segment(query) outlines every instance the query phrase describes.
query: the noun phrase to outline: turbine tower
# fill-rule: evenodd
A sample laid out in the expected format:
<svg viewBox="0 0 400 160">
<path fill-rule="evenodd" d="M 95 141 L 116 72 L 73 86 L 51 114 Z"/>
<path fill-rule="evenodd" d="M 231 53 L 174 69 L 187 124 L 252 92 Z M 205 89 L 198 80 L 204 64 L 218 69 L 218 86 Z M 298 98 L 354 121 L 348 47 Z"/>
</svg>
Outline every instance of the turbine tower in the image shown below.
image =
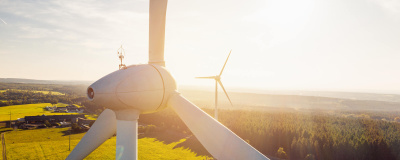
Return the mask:
<svg viewBox="0 0 400 160">
<path fill-rule="evenodd" d="M 228 99 L 231 105 L 233 106 L 231 101 L 221 81 L 221 76 L 223 72 L 230 55 L 232 50 L 229 53 L 227 58 L 222 69 L 221 70 L 220 74 L 215 76 L 203 77 L 197 77 L 195 78 L 208 79 L 214 79 L 215 81 L 215 107 L 214 118 L 218 121 L 218 90 L 218 84 L 220 85 Z"/>
<path fill-rule="evenodd" d="M 84 158 L 104 142 L 115 134 L 117 134 L 116 147 L 116 159 L 129 160 L 133 160 L 137 159 L 137 143 L 138 119 L 140 114 L 156 112 L 167 107 L 172 107 L 173 109 L 207 150 L 214 158 L 222 160 L 243 159 L 268 159 L 263 155 L 227 128 L 196 106 L 183 97 L 177 90 L 177 86 L 173 77 L 165 67 L 164 56 L 164 40 L 167 0 L 150 0 L 149 59 L 149 64 L 131 65 L 123 69 L 117 70 L 101 78 L 88 87 L 87 92 L 87 98 L 95 103 L 100 104 L 108 108 L 101 113 L 96 121 L 69 155 L 66 160 L 79 160 Z"/>
</svg>

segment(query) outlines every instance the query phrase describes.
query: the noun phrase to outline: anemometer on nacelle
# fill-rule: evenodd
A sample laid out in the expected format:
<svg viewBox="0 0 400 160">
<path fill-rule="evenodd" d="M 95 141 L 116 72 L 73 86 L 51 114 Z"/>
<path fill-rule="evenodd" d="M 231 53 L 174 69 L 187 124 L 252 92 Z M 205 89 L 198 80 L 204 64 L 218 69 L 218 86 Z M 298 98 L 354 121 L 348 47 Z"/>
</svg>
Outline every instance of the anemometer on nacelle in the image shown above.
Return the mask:
<svg viewBox="0 0 400 160">
<path fill-rule="evenodd" d="M 125 55 L 125 51 L 122 47 L 122 44 L 119 49 L 118 48 L 117 53 L 121 63 L 119 65 L 119 69 L 126 69 L 126 65 L 122 63 L 123 58 L 124 60 Z"/>
</svg>

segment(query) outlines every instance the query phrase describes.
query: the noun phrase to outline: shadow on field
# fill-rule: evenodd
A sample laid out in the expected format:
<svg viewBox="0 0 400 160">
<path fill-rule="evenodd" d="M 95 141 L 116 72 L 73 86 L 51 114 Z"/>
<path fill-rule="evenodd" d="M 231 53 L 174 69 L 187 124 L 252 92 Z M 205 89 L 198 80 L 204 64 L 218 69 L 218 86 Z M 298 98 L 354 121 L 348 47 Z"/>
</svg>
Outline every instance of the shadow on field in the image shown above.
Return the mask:
<svg viewBox="0 0 400 160">
<path fill-rule="evenodd" d="M 174 148 L 180 148 L 178 147 L 188 148 L 194 152 L 198 154 L 196 155 L 205 156 L 212 157 L 212 156 L 203 146 L 198 140 L 195 136 L 190 136 L 187 140 L 181 143 L 176 145 Z"/>
<path fill-rule="evenodd" d="M 166 143 L 164 144 L 168 144 L 179 141 L 179 140 L 187 137 L 187 135 L 173 131 L 169 130 L 163 130 L 165 131 L 154 132 L 143 134 L 138 135 L 138 138 L 153 138 L 158 139 L 156 140 Z"/>
<path fill-rule="evenodd" d="M 84 133 L 86 132 L 73 132 L 72 130 L 72 132 L 69 130 L 65 130 L 60 132 L 63 133 L 62 136 L 66 136 L 78 134 Z"/>
<path fill-rule="evenodd" d="M 212 157 L 210 153 L 205 149 L 195 136 L 185 134 L 171 130 L 166 130 L 159 132 L 155 132 L 143 134 L 139 134 L 138 138 L 154 138 L 167 144 L 180 141 L 181 139 L 185 139 L 187 140 L 183 142 L 176 145 L 173 149 L 182 147 L 183 148 L 187 148 L 194 152 L 199 156 L 205 156 Z"/>
</svg>

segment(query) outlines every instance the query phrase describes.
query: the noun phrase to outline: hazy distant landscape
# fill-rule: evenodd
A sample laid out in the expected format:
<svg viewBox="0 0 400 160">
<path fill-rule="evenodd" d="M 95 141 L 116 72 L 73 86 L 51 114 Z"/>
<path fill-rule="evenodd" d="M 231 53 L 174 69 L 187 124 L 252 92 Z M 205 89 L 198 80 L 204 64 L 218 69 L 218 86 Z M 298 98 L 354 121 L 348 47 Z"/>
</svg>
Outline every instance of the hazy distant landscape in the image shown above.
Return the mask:
<svg viewBox="0 0 400 160">
<path fill-rule="evenodd" d="M 37 84 L 56 84 L 73 85 L 89 85 L 94 82 L 90 81 L 77 81 L 59 80 L 42 80 L 30 79 L 12 78 L 0 78 L 0 83 L 20 83 Z"/>
<path fill-rule="evenodd" d="M 277 108 L 285 108 L 299 110 L 308 110 L 312 109 L 317 110 L 324 110 L 357 111 L 400 111 L 400 103 L 398 97 L 400 98 L 400 95 L 395 95 L 375 94 L 376 97 L 367 98 L 363 93 L 345 93 L 341 97 L 343 98 L 332 98 L 328 96 L 318 96 L 296 95 L 281 95 L 269 94 L 247 93 L 232 92 L 228 94 L 231 98 L 234 105 L 230 106 L 229 102 L 223 93 L 221 93 L 217 96 L 220 97 L 219 102 L 222 106 L 220 107 L 227 109 L 244 109 L 241 107 L 249 106 L 249 105 L 253 107 L 245 109 L 267 109 L 272 107 Z M 195 102 L 201 102 L 213 108 L 214 102 L 212 99 L 214 98 L 214 92 L 195 90 L 182 90 L 181 92 L 190 99 Z M 350 94 L 353 96 L 347 98 L 345 97 Z M 357 99 L 352 97 L 366 97 Z M 368 94 L 368 96 L 372 96 L 374 94 Z M 334 95 L 342 94 L 339 92 Z M 383 98 L 388 97 L 390 98 Z"/>
<path fill-rule="evenodd" d="M 232 101 L 232 107 L 222 91 L 219 95 L 220 122 L 226 126 L 269 158 L 296 159 L 398 159 L 400 155 L 397 151 L 400 145 L 400 103 L 393 98 L 400 95 L 392 94 L 326 92 L 323 96 L 303 95 L 293 95 L 232 92 L 228 88 L 228 93 Z M 0 102 L 6 106 L 0 107 L 0 119 L 7 121 L 12 110 L 12 121 L 27 115 L 51 114 L 40 109 L 55 101 L 67 104 L 75 104 L 84 107 L 86 116 L 94 119 L 105 108 L 87 101 L 85 93 L 87 85 L 80 83 L 40 81 L 41 80 L 7 79 L 13 83 L 0 83 Z M 140 115 L 139 123 L 143 126 L 138 129 L 140 133 L 139 148 L 142 157 L 165 154 L 160 152 L 153 152 L 155 146 L 159 146 L 158 150 L 174 154 L 171 158 L 196 158 L 200 159 L 212 157 L 192 134 L 187 127 L 169 107 L 161 112 Z M 7 156 L 11 159 L 63 159 L 70 153 L 66 148 L 68 132 L 63 129 L 54 128 L 29 130 L 19 129 L 11 129 L 4 127 L 0 130 L 6 134 Z M 185 88 L 180 91 L 187 98 L 212 116 L 214 107 L 214 92 L 195 89 Z M 99 156 L 114 157 L 115 153 L 115 138 L 111 138 L 87 158 L 94 159 Z M 27 134 L 37 135 L 50 134 L 49 139 L 38 139 L 34 141 L 18 137 Z M 78 132 L 73 134 L 72 148 L 75 146 L 84 133 Z M 34 145 L 42 149 L 31 150 L 23 145 Z M 60 150 L 59 154 L 46 154 L 52 150 Z M 19 94 L 21 98 L 10 100 L 14 94 Z M 60 148 L 56 148 L 48 144 L 54 144 Z M 62 140 L 54 141 L 59 136 Z M 28 97 L 35 96 L 35 100 Z M 40 155 L 39 152 L 46 152 Z M 41 99 L 43 96 L 48 98 Z"/>
<path fill-rule="evenodd" d="M 0 0 L 0 149 L 0 158 L 11 160 L 67 160 L 84 159 L 90 160 L 113 159 L 183 159 L 222 160 L 229 159 L 314 160 L 400 160 L 400 0 L 298 0 L 198 1 L 172 0 L 71 1 L 51 0 L 30 1 L 16 0 Z"/>
<path fill-rule="evenodd" d="M 234 106 L 230 106 L 229 102 L 225 95 L 221 92 L 218 94 L 220 107 L 224 109 L 257 109 L 280 108 L 285 108 L 299 110 L 307 110 L 311 109 L 322 110 L 357 111 L 371 111 L 396 112 L 400 111 L 400 94 L 363 93 L 351 92 L 316 91 L 282 91 L 254 90 L 234 89 L 229 94 Z M 86 81 L 62 81 L 40 80 L 9 78 L 0 78 L 0 83 L 42 84 L 55 85 L 72 85 L 80 92 L 76 93 L 81 96 L 85 96 L 86 87 L 94 82 Z M 200 107 L 210 108 L 214 108 L 214 100 L 215 96 L 213 91 L 185 86 L 179 91 L 193 102 L 198 102 L 204 105 Z M 252 106 L 249 108 L 245 107 Z"/>
</svg>

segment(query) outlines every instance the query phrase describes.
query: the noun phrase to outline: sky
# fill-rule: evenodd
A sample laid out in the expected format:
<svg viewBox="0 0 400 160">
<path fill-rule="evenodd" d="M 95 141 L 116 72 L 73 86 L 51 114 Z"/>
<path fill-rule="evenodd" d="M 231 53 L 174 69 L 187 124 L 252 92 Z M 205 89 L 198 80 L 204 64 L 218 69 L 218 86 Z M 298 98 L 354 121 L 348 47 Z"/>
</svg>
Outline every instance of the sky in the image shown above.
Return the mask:
<svg viewBox="0 0 400 160">
<path fill-rule="evenodd" d="M 179 85 L 201 86 L 210 87 L 214 85 L 214 80 L 194 79 L 198 76 L 212 76 L 219 73 L 228 54 L 232 48 L 232 53 L 222 76 L 222 81 L 226 89 L 237 88 L 299 90 L 377 91 L 400 92 L 400 1 L 392 0 L 250 0 L 243 1 L 233 0 L 205 0 L 199 1 L 169 0 L 167 10 L 165 52 L 166 67 L 170 70 Z M 90 0 L 79 1 L 39 0 L 26 1 L 20 0 L 0 0 L 0 78 L 22 78 L 52 80 L 83 80 L 94 81 L 118 69 L 119 61 L 116 50 L 122 45 L 126 52 L 124 63 L 128 65 L 135 64 L 144 64 L 148 62 L 148 20 L 149 0 L 112 1 L 102 0 L 98 1 Z"/>
</svg>

